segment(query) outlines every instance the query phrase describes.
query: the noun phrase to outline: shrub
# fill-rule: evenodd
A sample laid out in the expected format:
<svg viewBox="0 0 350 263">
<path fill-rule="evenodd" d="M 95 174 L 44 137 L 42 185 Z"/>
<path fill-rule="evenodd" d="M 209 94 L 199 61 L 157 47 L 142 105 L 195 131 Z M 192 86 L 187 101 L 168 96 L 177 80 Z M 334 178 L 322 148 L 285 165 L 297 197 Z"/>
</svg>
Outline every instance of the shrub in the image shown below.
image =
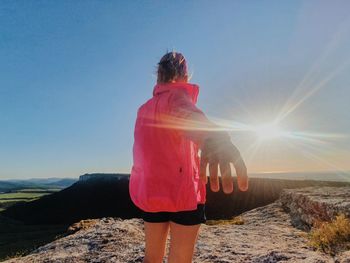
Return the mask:
<svg viewBox="0 0 350 263">
<path fill-rule="evenodd" d="M 330 222 L 316 222 L 313 229 L 308 234 L 310 245 L 315 248 L 329 254 L 334 255 L 341 250 L 345 250 L 350 249 L 350 219 L 346 217 L 347 216 L 343 215 L 338 215 L 335 219 Z"/>
</svg>

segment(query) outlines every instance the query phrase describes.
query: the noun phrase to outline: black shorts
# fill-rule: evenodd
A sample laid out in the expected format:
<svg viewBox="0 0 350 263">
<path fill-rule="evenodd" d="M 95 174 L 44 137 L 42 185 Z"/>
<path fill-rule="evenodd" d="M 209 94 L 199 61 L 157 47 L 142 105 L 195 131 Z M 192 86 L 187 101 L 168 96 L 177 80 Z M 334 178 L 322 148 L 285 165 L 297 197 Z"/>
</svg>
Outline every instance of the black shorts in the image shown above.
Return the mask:
<svg viewBox="0 0 350 263">
<path fill-rule="evenodd" d="M 148 212 L 142 211 L 142 219 L 147 222 L 155 223 L 172 221 L 178 224 L 185 225 L 194 225 L 204 223 L 206 222 L 205 208 L 205 204 L 198 204 L 196 210 L 183 211 L 173 212 Z"/>
</svg>

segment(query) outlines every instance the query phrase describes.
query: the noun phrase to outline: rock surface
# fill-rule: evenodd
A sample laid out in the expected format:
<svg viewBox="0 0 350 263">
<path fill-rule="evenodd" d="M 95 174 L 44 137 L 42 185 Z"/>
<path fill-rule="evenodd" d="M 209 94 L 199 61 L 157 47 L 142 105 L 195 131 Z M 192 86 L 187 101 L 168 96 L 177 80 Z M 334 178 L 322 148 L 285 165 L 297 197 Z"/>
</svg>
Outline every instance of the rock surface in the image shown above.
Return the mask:
<svg viewBox="0 0 350 263">
<path fill-rule="evenodd" d="M 329 221 L 335 218 L 336 215 L 343 214 L 350 218 L 350 187 L 340 187 L 336 188 L 332 187 L 322 187 L 318 188 L 312 187 L 297 189 L 287 189 L 282 191 L 280 199 L 282 206 L 291 216 L 293 225 L 300 228 L 309 229 L 317 220 L 325 221 Z"/>
<path fill-rule="evenodd" d="M 292 226 L 290 215 L 283 210 L 281 203 L 278 201 L 269 205 L 252 210 L 242 214 L 244 225 L 234 225 L 230 224 L 212 225 L 202 224 L 195 250 L 193 263 L 210 263 L 249 262 L 258 263 L 291 262 L 314 262 L 320 263 L 325 262 L 350 263 L 350 251 L 344 252 L 335 258 L 318 251 L 314 251 L 307 243 L 305 232 Z M 11 262 L 70 262 L 74 263 L 85 262 L 142 262 L 144 251 L 144 244 L 143 221 L 139 219 L 122 220 L 117 218 L 104 218 L 84 223 L 77 224 L 74 228 L 75 233 L 57 240 L 39 248 L 27 256 L 6 261 Z M 327 193 L 336 197 L 337 189 Z M 167 250 L 169 249 L 170 238 L 168 237 Z M 312 195 L 312 190 L 307 188 L 308 193 Z"/>
</svg>

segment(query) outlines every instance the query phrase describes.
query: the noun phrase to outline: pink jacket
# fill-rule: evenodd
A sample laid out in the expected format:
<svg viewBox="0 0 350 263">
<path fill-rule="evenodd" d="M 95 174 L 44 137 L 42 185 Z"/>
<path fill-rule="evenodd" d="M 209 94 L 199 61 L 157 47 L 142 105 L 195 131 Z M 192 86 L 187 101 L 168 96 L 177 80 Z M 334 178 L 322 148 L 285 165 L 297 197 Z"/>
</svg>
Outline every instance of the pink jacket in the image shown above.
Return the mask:
<svg viewBox="0 0 350 263">
<path fill-rule="evenodd" d="M 199 90 L 198 85 L 186 83 L 168 83 L 155 85 L 153 92 L 153 97 L 141 106 L 138 110 L 134 133 L 133 162 L 129 185 L 130 196 L 134 204 L 144 211 L 151 212 L 167 211 L 171 212 L 196 209 L 198 203 L 206 203 L 206 188 L 204 183 L 199 180 L 199 164 L 198 147 L 204 140 L 207 133 L 196 128 L 198 123 L 208 121 L 203 112 L 195 106 Z"/>
</svg>

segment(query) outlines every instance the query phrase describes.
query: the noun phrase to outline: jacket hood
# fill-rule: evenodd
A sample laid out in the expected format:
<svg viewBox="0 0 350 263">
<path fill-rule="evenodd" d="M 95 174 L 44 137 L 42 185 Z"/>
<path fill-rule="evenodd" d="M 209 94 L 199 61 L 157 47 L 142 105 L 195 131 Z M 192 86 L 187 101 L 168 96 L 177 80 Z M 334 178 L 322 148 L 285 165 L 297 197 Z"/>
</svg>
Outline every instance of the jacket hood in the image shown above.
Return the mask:
<svg viewBox="0 0 350 263">
<path fill-rule="evenodd" d="M 199 86 L 195 84 L 179 82 L 178 83 L 174 82 L 176 83 L 166 83 L 156 84 L 153 90 L 153 96 L 156 96 L 161 94 L 165 92 L 169 92 L 173 89 L 182 89 L 186 91 L 191 98 L 193 103 L 196 103 L 197 101 L 198 96 L 199 92 Z"/>
</svg>

